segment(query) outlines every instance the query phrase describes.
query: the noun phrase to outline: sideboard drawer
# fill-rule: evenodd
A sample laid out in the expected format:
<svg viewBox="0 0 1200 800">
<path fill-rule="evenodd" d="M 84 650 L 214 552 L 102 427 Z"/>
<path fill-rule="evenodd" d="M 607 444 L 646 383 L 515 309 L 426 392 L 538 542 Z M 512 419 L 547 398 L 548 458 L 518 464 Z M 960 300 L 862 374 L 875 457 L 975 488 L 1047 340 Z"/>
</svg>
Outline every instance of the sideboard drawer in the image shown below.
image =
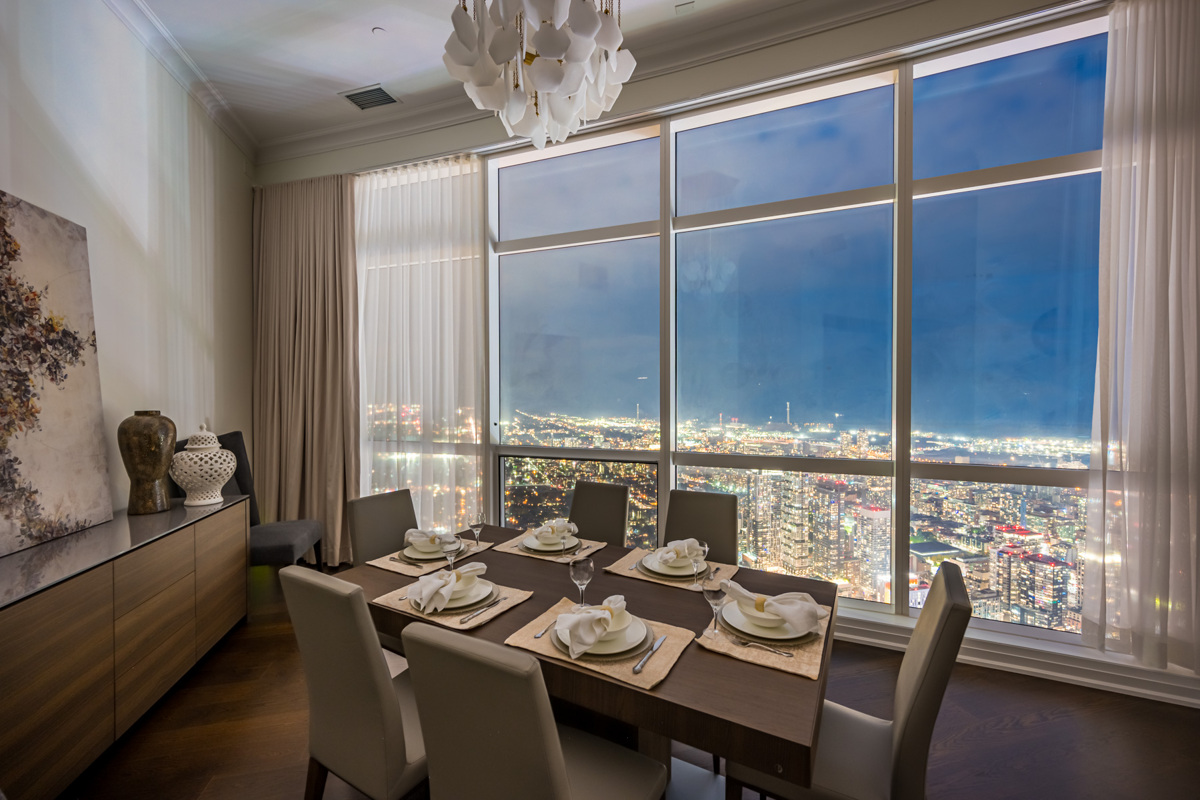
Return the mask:
<svg viewBox="0 0 1200 800">
<path fill-rule="evenodd" d="M 115 616 L 119 617 L 124 615 L 194 571 L 194 526 L 189 526 L 123 556 L 115 562 L 114 593 Z"/>
<path fill-rule="evenodd" d="M 177 582 L 124 615 L 115 619 L 115 670 L 118 677 L 150 654 L 162 642 L 184 626 L 192 623 L 195 617 L 194 576 L 190 573 Z"/>
</svg>

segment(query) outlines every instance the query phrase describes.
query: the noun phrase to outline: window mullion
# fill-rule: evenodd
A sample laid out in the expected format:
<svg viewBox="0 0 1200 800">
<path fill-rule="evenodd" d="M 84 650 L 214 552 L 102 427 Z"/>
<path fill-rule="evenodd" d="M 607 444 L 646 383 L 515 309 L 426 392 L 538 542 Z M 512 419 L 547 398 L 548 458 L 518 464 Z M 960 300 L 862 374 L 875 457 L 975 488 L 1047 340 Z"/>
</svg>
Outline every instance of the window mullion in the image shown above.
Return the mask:
<svg viewBox="0 0 1200 800">
<path fill-rule="evenodd" d="M 912 236 L 912 146 L 913 124 L 912 65 L 905 61 L 898 68 L 895 109 L 895 139 L 896 201 L 894 207 L 893 333 L 892 385 L 893 427 L 892 441 L 894 470 L 892 498 L 892 590 L 891 603 L 893 613 L 904 616 L 909 614 L 909 536 L 911 505 L 910 461 L 911 449 L 911 340 Z"/>
</svg>

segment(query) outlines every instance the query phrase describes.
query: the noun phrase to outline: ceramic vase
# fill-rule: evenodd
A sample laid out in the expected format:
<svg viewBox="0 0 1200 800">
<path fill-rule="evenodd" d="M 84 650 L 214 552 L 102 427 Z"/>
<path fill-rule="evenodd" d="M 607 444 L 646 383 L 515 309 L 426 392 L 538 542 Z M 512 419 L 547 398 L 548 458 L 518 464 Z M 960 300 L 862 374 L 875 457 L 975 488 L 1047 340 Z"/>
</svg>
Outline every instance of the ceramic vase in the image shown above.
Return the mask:
<svg viewBox="0 0 1200 800">
<path fill-rule="evenodd" d="M 185 506 L 196 506 L 220 503 L 224 500 L 220 491 L 236 470 L 236 456 L 231 452 L 221 448 L 217 436 L 201 425 L 199 432 L 190 436 L 183 451 L 176 453 L 170 467 L 170 476 L 186 493 Z"/>
<path fill-rule="evenodd" d="M 121 422 L 117 433 L 118 445 L 124 465 L 130 479 L 130 488 L 127 514 L 142 515 L 162 512 L 170 508 L 167 478 L 176 442 L 176 428 L 173 421 L 154 410 L 139 410 Z"/>
</svg>

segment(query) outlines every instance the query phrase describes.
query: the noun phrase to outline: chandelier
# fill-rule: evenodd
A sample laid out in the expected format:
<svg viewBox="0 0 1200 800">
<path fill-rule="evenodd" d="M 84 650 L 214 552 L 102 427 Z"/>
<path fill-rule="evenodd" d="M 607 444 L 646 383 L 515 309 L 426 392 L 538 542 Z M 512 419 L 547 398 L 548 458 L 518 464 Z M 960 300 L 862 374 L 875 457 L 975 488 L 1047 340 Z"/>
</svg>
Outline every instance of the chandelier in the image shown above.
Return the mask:
<svg viewBox="0 0 1200 800">
<path fill-rule="evenodd" d="M 461 0 L 451 15 L 454 29 L 446 43 L 443 60 L 450 75 L 464 84 L 465 91 L 479 109 L 496 112 L 509 135 L 527 137 L 537 149 L 563 141 L 583 124 L 610 110 L 637 63 L 630 52 L 621 48 L 620 0 L 490 0 L 474 0 L 470 11 L 465 0 Z"/>
</svg>

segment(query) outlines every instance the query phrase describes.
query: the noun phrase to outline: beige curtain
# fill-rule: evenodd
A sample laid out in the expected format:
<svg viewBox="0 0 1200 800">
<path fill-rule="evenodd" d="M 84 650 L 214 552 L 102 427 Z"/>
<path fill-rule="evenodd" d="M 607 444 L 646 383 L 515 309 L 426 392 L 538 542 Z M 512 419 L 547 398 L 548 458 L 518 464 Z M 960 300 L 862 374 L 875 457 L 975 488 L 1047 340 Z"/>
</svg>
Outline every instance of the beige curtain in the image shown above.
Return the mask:
<svg viewBox="0 0 1200 800">
<path fill-rule="evenodd" d="M 254 189 L 254 293 L 253 458 L 256 492 L 263 520 L 317 519 L 324 523 L 323 559 L 331 566 L 349 560 L 349 540 L 343 533 L 345 502 L 358 496 L 359 474 L 357 312 L 352 176 L 331 176 Z"/>
</svg>

